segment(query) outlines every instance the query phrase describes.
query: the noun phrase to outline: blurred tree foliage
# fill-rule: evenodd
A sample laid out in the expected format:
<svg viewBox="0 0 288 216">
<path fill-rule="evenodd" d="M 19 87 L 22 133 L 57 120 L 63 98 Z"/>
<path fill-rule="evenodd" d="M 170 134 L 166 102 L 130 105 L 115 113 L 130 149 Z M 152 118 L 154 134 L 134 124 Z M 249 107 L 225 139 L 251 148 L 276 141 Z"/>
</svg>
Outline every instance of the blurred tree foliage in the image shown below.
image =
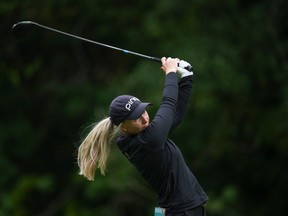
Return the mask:
<svg viewBox="0 0 288 216">
<path fill-rule="evenodd" d="M 284 215 L 286 211 L 286 200 L 288 175 L 285 170 L 288 160 L 288 137 L 287 133 L 288 93 L 288 63 L 287 59 L 288 47 L 287 1 L 282 0 L 246 1 L 234 0 L 212 1 L 189 0 L 183 1 L 162 0 L 156 1 L 117 1 L 91 0 L 73 1 L 63 0 L 37 1 L 33 0 L 19 1 L 2 0 L 0 6 L 1 43 L 0 62 L 0 93 L 1 97 L 0 116 L 0 184 L 0 215 L 24 216 L 29 215 L 102 216 L 153 215 L 153 208 L 156 204 L 156 195 L 113 145 L 107 175 L 103 178 L 98 172 L 94 182 L 89 182 L 79 176 L 76 161 L 76 148 L 92 124 L 107 115 L 107 109 L 112 99 L 119 94 L 132 94 L 155 104 L 150 110 L 152 116 L 159 105 L 162 91 L 164 76 L 159 69 L 160 65 L 137 57 L 86 43 L 37 28 L 23 40 L 15 40 L 10 33 L 13 23 L 24 20 L 30 20 L 87 38 L 152 56 L 175 56 L 191 62 L 195 69 L 195 81 L 189 111 L 181 127 L 171 135 L 181 148 L 189 166 L 195 173 L 210 198 L 207 207 L 208 216 Z"/>
</svg>

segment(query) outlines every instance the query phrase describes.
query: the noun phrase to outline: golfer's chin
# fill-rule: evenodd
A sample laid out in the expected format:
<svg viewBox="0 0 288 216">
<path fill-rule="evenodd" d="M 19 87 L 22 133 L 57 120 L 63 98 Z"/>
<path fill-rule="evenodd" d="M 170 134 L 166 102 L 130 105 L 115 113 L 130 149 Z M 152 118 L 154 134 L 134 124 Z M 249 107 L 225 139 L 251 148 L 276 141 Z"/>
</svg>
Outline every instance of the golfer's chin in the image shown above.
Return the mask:
<svg viewBox="0 0 288 216">
<path fill-rule="evenodd" d="M 143 128 L 142 126 L 141 131 L 144 131 L 149 125 L 148 121 L 144 126 L 143 124 Z"/>
</svg>

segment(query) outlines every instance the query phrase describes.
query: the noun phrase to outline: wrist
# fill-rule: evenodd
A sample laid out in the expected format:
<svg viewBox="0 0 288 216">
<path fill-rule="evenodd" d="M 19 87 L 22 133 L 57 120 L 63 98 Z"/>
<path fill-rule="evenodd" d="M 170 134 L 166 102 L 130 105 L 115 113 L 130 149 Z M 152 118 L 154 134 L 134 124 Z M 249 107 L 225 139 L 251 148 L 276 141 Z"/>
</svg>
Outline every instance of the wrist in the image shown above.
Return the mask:
<svg viewBox="0 0 288 216">
<path fill-rule="evenodd" d="M 171 73 L 176 73 L 176 71 L 172 70 L 170 70 L 166 72 L 166 76 L 167 75 Z"/>
<path fill-rule="evenodd" d="M 188 76 L 192 76 L 193 74 L 193 72 L 187 72 L 189 71 L 186 72 L 182 74 L 181 73 L 181 78 L 187 77 Z"/>
</svg>

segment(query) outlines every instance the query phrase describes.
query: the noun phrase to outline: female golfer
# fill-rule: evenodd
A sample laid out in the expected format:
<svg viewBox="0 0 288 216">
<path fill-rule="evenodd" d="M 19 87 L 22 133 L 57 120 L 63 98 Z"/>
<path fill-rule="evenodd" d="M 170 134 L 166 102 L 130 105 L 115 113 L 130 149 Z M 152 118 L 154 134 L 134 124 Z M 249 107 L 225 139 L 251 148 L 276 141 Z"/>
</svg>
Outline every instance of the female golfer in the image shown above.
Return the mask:
<svg viewBox="0 0 288 216">
<path fill-rule="evenodd" d="M 173 58 L 168 58 L 162 57 L 162 69 L 165 73 L 165 84 L 162 96 L 162 102 L 153 120 L 150 122 L 149 115 L 145 109 L 151 103 L 144 103 L 134 96 L 126 95 L 122 95 L 115 98 L 110 105 L 109 116 L 96 124 L 96 125 L 83 141 L 78 150 L 78 164 L 80 168 L 80 174 L 85 176 L 89 180 L 93 180 L 96 168 L 99 168 L 102 174 L 105 174 L 106 162 L 108 157 L 110 144 L 117 135 L 116 143 L 121 151 L 136 168 L 147 182 L 154 188 L 158 195 L 158 204 L 161 208 L 155 208 L 155 211 L 167 212 L 162 214 L 168 216 L 204 216 L 204 205 L 208 198 L 193 174 L 188 168 L 178 147 L 167 136 L 181 121 L 186 110 L 192 85 L 192 77 L 193 73 L 177 66 L 180 63 L 189 63 Z M 180 82 L 176 73 L 180 76 Z"/>
</svg>

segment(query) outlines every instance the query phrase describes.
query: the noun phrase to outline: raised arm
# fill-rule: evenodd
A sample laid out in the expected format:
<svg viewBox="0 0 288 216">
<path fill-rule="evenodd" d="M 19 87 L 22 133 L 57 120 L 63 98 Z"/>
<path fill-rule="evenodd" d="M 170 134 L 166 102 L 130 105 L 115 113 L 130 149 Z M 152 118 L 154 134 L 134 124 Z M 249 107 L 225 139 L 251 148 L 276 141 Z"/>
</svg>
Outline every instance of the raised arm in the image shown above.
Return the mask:
<svg viewBox="0 0 288 216">
<path fill-rule="evenodd" d="M 162 101 L 160 106 L 154 118 L 151 123 L 141 135 L 143 142 L 150 146 L 154 149 L 162 148 L 174 121 L 174 117 L 177 105 L 178 97 L 178 78 L 176 73 L 177 69 L 177 64 L 180 59 L 162 58 L 162 65 L 161 69 L 165 72 L 166 76 L 165 79 L 165 83 L 162 96 Z"/>
<path fill-rule="evenodd" d="M 175 129 L 182 121 L 184 116 L 186 113 L 188 108 L 188 104 L 191 92 L 193 80 L 192 79 L 192 75 L 191 75 L 181 78 L 179 83 L 178 98 L 177 107 L 175 112 L 173 124 L 171 130 Z"/>
</svg>

